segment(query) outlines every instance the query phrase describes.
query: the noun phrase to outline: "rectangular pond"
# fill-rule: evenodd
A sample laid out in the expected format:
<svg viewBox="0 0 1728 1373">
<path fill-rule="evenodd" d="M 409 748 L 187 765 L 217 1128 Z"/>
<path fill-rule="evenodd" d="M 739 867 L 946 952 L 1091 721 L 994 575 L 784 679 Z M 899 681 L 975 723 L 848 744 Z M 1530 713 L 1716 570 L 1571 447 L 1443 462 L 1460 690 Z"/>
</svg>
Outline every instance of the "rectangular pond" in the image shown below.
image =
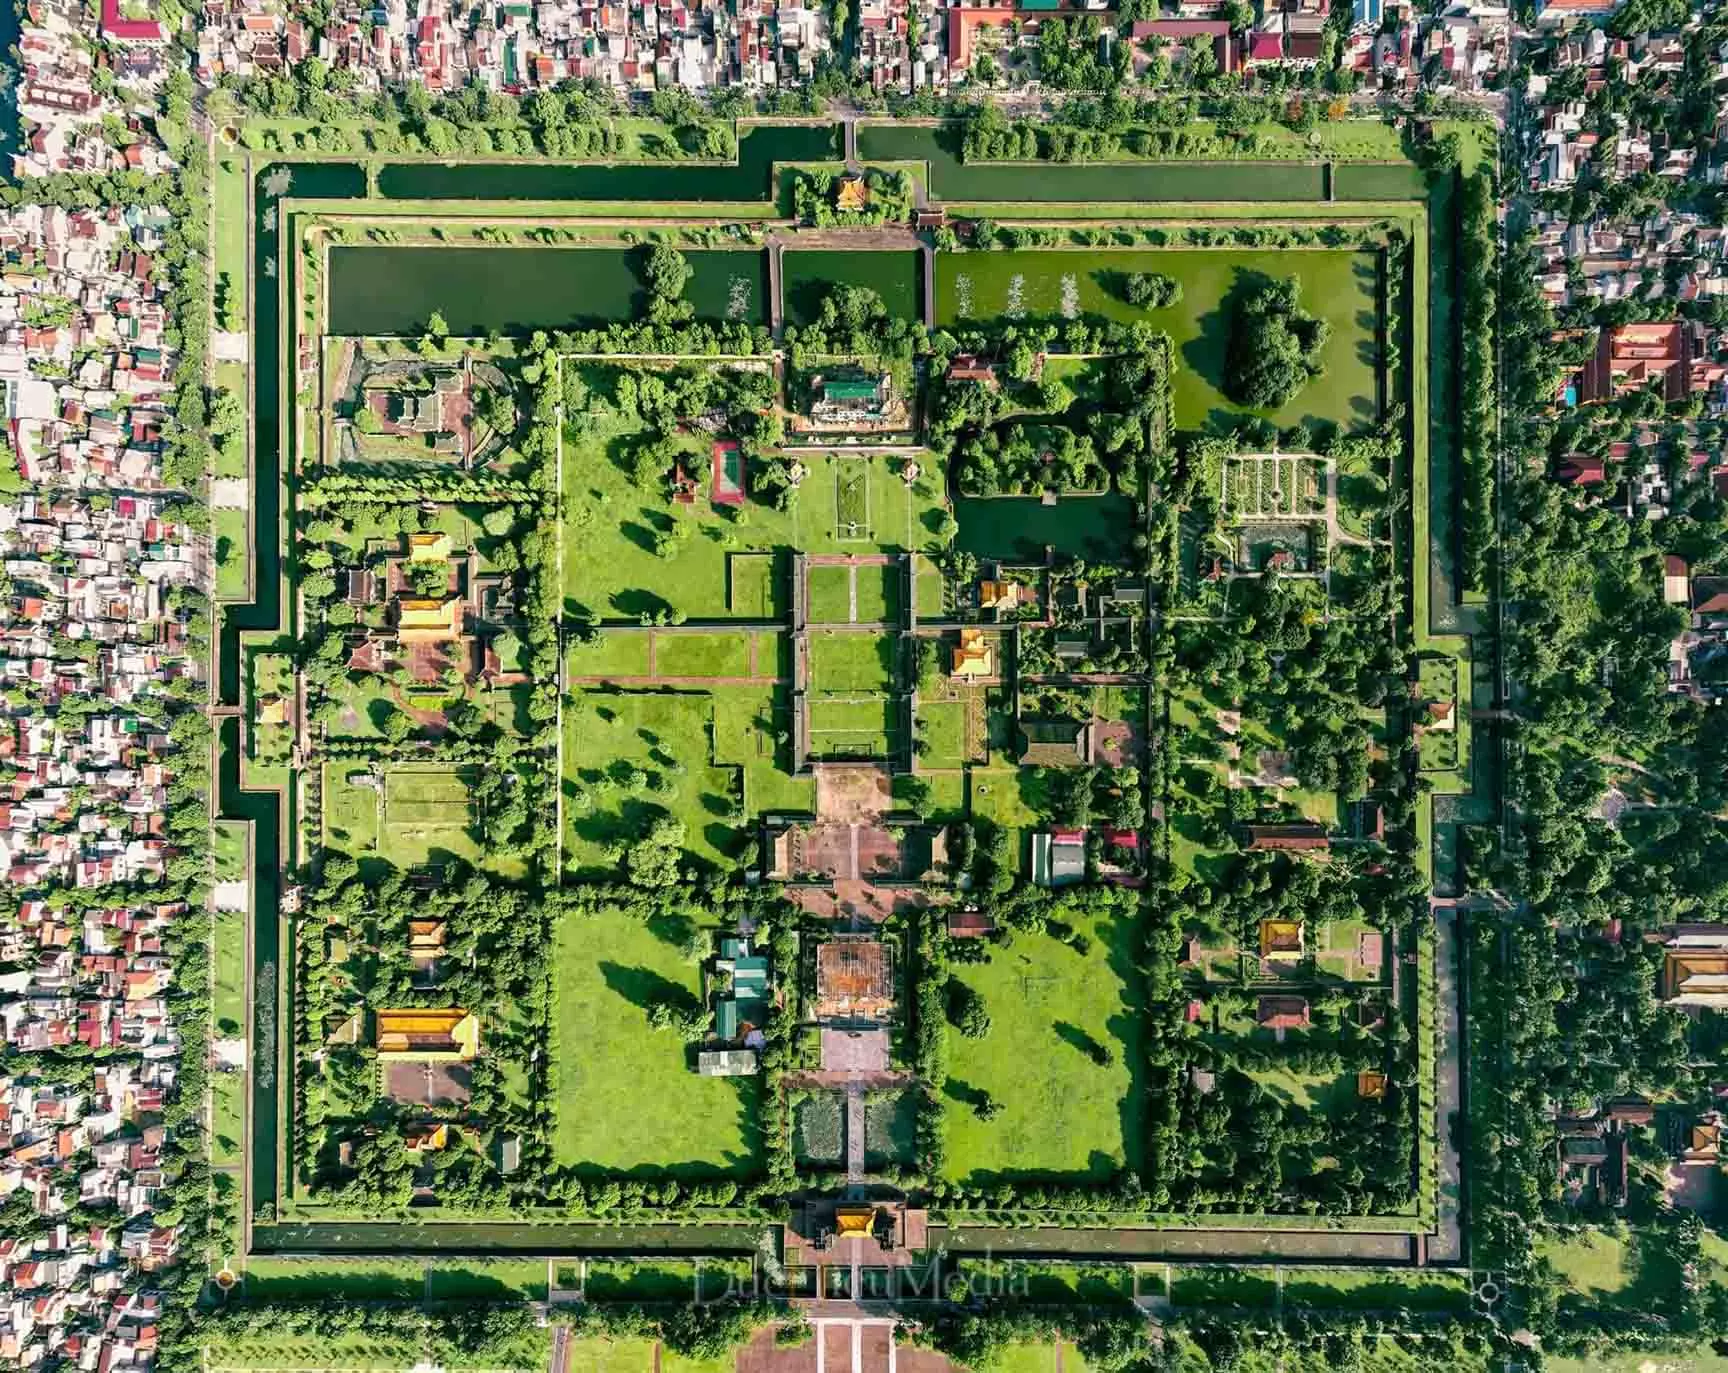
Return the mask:
<svg viewBox="0 0 1728 1373">
<path fill-rule="evenodd" d="M 1331 334 L 1321 353 L 1325 371 L 1270 417 L 1282 425 L 1322 420 L 1356 428 L 1376 420 L 1379 402 L 1379 255 L 1374 251 L 1335 249 L 1127 249 L 1089 248 L 954 253 L 937 255 L 937 323 L 945 326 L 1006 319 L 1059 320 L 1072 315 L 1095 315 L 1121 321 L 1146 321 L 1167 332 L 1175 348 L 1177 366 L 1173 379 L 1177 425 L 1200 428 L 1210 418 L 1241 412 L 1222 392 L 1228 331 L 1228 296 L 1257 277 L 1297 277 L 1304 307 L 1328 321 Z M 1128 304 L 1123 283 L 1131 273 L 1159 273 L 1176 279 L 1183 288 L 1182 298 L 1172 306 L 1147 310 Z"/>
<path fill-rule="evenodd" d="M 808 324 L 816 318 L 830 285 L 867 287 L 878 292 L 892 317 L 917 321 L 922 311 L 920 254 L 914 251 L 813 250 L 784 252 L 782 260 L 782 284 L 785 319 L 792 324 Z"/>
<path fill-rule="evenodd" d="M 602 325 L 636 318 L 646 300 L 639 268 L 644 249 L 625 247 L 485 246 L 359 246 L 332 247 L 329 274 L 329 326 L 331 333 L 347 335 L 412 334 L 421 332 L 431 311 L 441 311 L 453 334 L 518 333 L 534 329 Z M 685 293 L 699 318 L 760 323 L 766 318 L 767 264 L 761 249 L 685 250 L 693 274 Z"/>
<path fill-rule="evenodd" d="M 962 130 L 958 124 L 917 126 L 868 124 L 860 126 L 856 139 L 860 158 L 872 161 L 926 161 L 930 168 L 930 195 L 935 200 L 1025 202 L 1230 201 L 1244 202 L 1324 200 L 1324 166 L 1300 161 L 1234 162 L 1153 161 L 1081 164 L 1044 162 L 968 164 L 961 159 Z"/>
<path fill-rule="evenodd" d="M 1088 496 L 1064 496 L 1048 506 L 1038 497 L 958 497 L 953 504 L 959 527 L 956 546 L 979 557 L 1041 563 L 1046 546 L 1061 554 L 1102 562 L 1119 561 L 1128 555 L 1136 523 L 1135 503 L 1117 493 Z"/>
<path fill-rule="evenodd" d="M 831 161 L 839 155 L 838 125 L 820 124 L 748 125 L 741 131 L 737 163 L 728 164 L 667 162 L 622 164 L 505 161 L 446 163 L 417 162 L 386 164 L 378 175 L 379 194 L 394 199 L 640 201 L 644 202 L 761 201 L 771 196 L 774 163 Z"/>
</svg>

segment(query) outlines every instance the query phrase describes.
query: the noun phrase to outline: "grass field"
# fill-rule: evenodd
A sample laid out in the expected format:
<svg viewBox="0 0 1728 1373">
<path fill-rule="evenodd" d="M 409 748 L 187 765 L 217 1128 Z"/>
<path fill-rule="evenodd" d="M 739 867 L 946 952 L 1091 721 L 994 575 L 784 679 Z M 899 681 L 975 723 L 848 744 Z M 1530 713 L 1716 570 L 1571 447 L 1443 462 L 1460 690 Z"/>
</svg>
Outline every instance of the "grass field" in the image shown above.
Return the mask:
<svg viewBox="0 0 1728 1373">
<path fill-rule="evenodd" d="M 666 813 L 686 824 L 686 848 L 709 861 L 727 861 L 738 825 L 731 818 L 733 772 L 712 765 L 708 732 L 713 699 L 705 694 L 576 692 L 564 714 L 566 866 L 575 870 L 617 870 L 608 846 L 641 838 L 656 817 Z M 633 788 L 634 769 L 640 772 L 642 785 Z"/>
<path fill-rule="evenodd" d="M 564 541 L 564 592 L 568 610 L 591 610 L 606 620 L 637 623 L 642 615 L 677 609 L 692 617 L 761 619 L 782 614 L 788 577 L 774 566 L 794 549 L 812 553 L 896 551 L 937 546 L 933 527 L 944 502 L 938 476 L 931 474 L 908 488 L 890 459 L 819 455 L 803 458 L 810 474 L 790 496 L 786 511 L 752 500 L 735 512 L 724 512 L 705 501 L 674 511 L 664 492 L 642 490 L 629 471 L 629 455 L 644 431 L 614 411 L 599 411 L 565 434 L 565 487 L 569 499 Z M 864 471 L 870 524 L 864 537 L 840 537 L 837 470 Z M 654 553 L 656 535 L 678 524 L 689 527 L 672 558 Z M 584 367 L 593 391 L 610 394 L 609 368 Z M 782 554 L 778 561 L 748 555 Z"/>
<path fill-rule="evenodd" d="M 810 704 L 810 748 L 813 756 L 835 758 L 886 757 L 891 750 L 895 731 L 896 708 L 890 700 L 883 698 L 872 700 L 837 700 L 815 699 Z"/>
<path fill-rule="evenodd" d="M 782 769 L 776 731 L 790 731 L 791 711 L 786 693 L 781 689 L 729 687 L 714 698 L 714 753 L 717 763 L 742 767 L 745 781 L 747 815 L 754 816 L 771 809 L 807 812 L 814 806 L 814 782 L 812 776 L 795 777 Z"/>
<path fill-rule="evenodd" d="M 245 962 L 247 910 L 215 910 L 213 920 L 211 960 L 212 973 L 211 1028 L 219 1038 L 236 1038 L 245 1034 Z M 212 1072 L 210 1076 L 213 1112 L 211 1159 L 216 1164 L 238 1162 L 243 1144 L 245 1077 L 239 1072 Z M 236 821 L 218 821 L 213 825 L 215 869 L 218 880 L 247 881 L 250 876 L 247 866 L 246 824 Z"/>
<path fill-rule="evenodd" d="M 246 322 L 246 260 L 247 256 L 246 203 L 248 188 L 243 161 L 238 157 L 220 157 L 212 168 L 213 221 L 214 241 L 213 281 L 218 309 L 217 323 L 219 328 L 244 329 Z"/>
<path fill-rule="evenodd" d="M 972 1292 L 985 1296 L 1001 1292 L 1035 1303 L 1109 1305 L 1130 1303 L 1135 1297 L 1136 1270 L 1128 1265 L 1010 1259 L 1000 1260 L 967 1260 L 962 1260 L 959 1266 Z M 1155 1289 L 1149 1280 L 1141 1284 L 1149 1293 Z"/>
<path fill-rule="evenodd" d="M 548 1288 L 548 1269 L 545 1261 L 533 1259 L 468 1259 L 459 1265 L 447 1264 L 430 1266 L 427 1273 L 427 1295 L 433 1301 L 454 1300 L 502 1301 L 523 1300 L 545 1300 Z"/>
<path fill-rule="evenodd" d="M 246 1261 L 245 1288 L 248 1297 L 294 1300 L 339 1296 L 359 1300 L 418 1300 L 424 1292 L 425 1262 L 415 1259 L 346 1259 L 322 1257 L 315 1259 L 254 1257 Z"/>
<path fill-rule="evenodd" d="M 664 633 L 656 636 L 655 657 L 655 674 L 664 677 L 747 676 L 750 671 L 750 647 L 748 637 L 738 633 L 696 634 Z"/>
<path fill-rule="evenodd" d="M 728 589 L 727 608 L 732 615 L 748 618 L 778 618 L 783 615 L 786 577 L 778 564 L 785 560 L 773 553 L 732 554 L 728 560 Z"/>
<path fill-rule="evenodd" d="M 1554 1269 L 1562 1290 L 1592 1303 L 1618 1302 L 1637 1279 L 1637 1267 L 1633 1247 L 1627 1238 L 1596 1227 L 1587 1227 L 1570 1236 L 1545 1236 L 1537 1243 L 1537 1254 Z"/>
<path fill-rule="evenodd" d="M 219 599 L 246 599 L 249 588 L 247 537 L 248 512 L 240 509 L 216 508 L 211 513 L 216 565 L 216 594 Z"/>
<path fill-rule="evenodd" d="M 348 779 L 366 775 L 365 767 L 354 759 L 324 764 L 323 811 L 324 840 L 326 844 L 357 857 L 378 854 L 378 795 L 375 788 Z"/>
<path fill-rule="evenodd" d="M 1176 1268 L 1171 1271 L 1167 1295 L 1176 1307 L 1272 1307 L 1276 1293 L 1276 1281 L 1272 1268 L 1207 1266 L 1191 1268 Z"/>
<path fill-rule="evenodd" d="M 917 719 L 923 748 L 919 753 L 919 763 L 922 768 L 941 769 L 957 768 L 969 761 L 966 744 L 966 719 L 968 707 L 964 701 L 927 700 L 921 697 L 918 703 Z"/>
<path fill-rule="evenodd" d="M 1285 1306 L 1306 1305 L 1321 1308 L 1392 1311 L 1409 1310 L 1463 1312 L 1470 1306 L 1470 1292 L 1464 1275 L 1455 1273 L 1394 1272 L 1315 1268 L 1283 1271 L 1283 1297 Z"/>
<path fill-rule="evenodd" d="M 1332 421 L 1353 429 L 1373 422 L 1378 389 L 1376 332 L 1378 272 L 1374 253 L 1342 250 L 1077 249 L 945 254 L 937 258 L 937 313 L 942 324 L 1020 315 L 1030 318 L 1061 318 L 1065 291 L 1077 301 L 1078 311 L 1119 320 L 1144 320 L 1169 333 L 1179 362 L 1172 383 L 1178 425 L 1197 428 L 1216 416 L 1245 413 L 1222 394 L 1228 323 L 1223 304 L 1233 289 L 1257 275 L 1300 279 L 1303 305 L 1331 323 L 1331 335 L 1322 353 L 1325 372 L 1269 417 L 1284 426 L 1301 421 Z M 1158 272 L 1180 280 L 1184 297 L 1173 306 L 1150 311 L 1131 306 L 1121 297 L 1119 281 L 1132 272 Z"/>
<path fill-rule="evenodd" d="M 687 1259 L 667 1258 L 650 1260 L 592 1259 L 587 1262 L 583 1289 L 585 1299 L 592 1302 L 613 1301 L 689 1301 L 697 1295 L 699 1281 L 703 1298 L 724 1295 L 728 1290 L 748 1284 L 752 1275 L 749 1261 L 725 1259 Z"/>
<path fill-rule="evenodd" d="M 814 631 L 809 636 L 811 690 L 822 692 L 883 692 L 892 689 L 894 639 L 870 633 Z"/>
<path fill-rule="evenodd" d="M 698 966 L 681 955 L 679 922 L 643 921 L 610 911 L 595 916 L 569 915 L 560 922 L 555 943 L 555 1153 L 559 1162 L 605 1169 L 696 1176 L 749 1174 L 757 1168 L 755 1124 L 760 1086 L 757 1078 L 701 1078 L 690 1065 L 692 1050 L 671 1033 L 654 1030 L 646 1019 L 646 1006 L 659 999 L 694 1003 L 699 995 Z"/>
<path fill-rule="evenodd" d="M 568 673 L 574 676 L 619 677 L 648 676 L 650 671 L 649 636 L 647 631 L 620 628 L 602 632 L 587 643 L 571 639 L 566 660 Z"/>
<path fill-rule="evenodd" d="M 478 817 L 470 796 L 469 782 L 472 774 L 465 768 L 415 764 L 393 764 L 385 770 L 381 801 L 379 849 L 382 855 L 400 869 L 456 858 L 477 862 L 483 853 L 472 830 Z"/>
<path fill-rule="evenodd" d="M 850 623 L 852 619 L 852 568 L 840 565 L 817 565 L 810 568 L 808 580 L 808 615 L 811 623 Z"/>
<path fill-rule="evenodd" d="M 900 594 L 902 575 L 899 567 L 888 566 L 864 566 L 856 569 L 857 610 L 856 619 L 862 623 L 897 621 L 901 617 Z"/>
<path fill-rule="evenodd" d="M 365 765 L 357 760 L 337 760 L 324 763 L 323 831 L 326 844 L 359 860 L 363 871 L 380 870 L 383 863 L 404 871 L 426 864 L 464 862 L 512 879 L 524 872 L 523 861 L 515 855 L 489 854 L 482 845 L 476 823 L 478 816 L 469 794 L 470 770 L 463 766 L 394 762 L 384 770 L 382 790 L 364 780 L 368 775 Z"/>
<path fill-rule="evenodd" d="M 952 973 L 980 994 L 993 1023 L 989 1036 L 977 1041 L 949 1033 L 950 1070 L 945 1100 L 949 1171 L 959 1182 L 985 1186 L 994 1178 L 1031 1174 L 1049 1178 L 1104 1180 L 1127 1162 L 1140 1137 L 1140 1106 L 1133 1067 L 1140 1062 L 1139 995 L 1131 973 L 1135 934 L 1128 922 L 1085 920 L 1077 927 L 1092 943 L 1084 956 L 1047 934 L 1021 934 L 982 965 L 958 965 Z M 1001 1113 L 992 1121 L 980 1120 L 972 1108 L 982 1092 L 1001 1104 Z M 1099 1066 L 1086 1055 L 1087 1041 L 1108 1045 L 1114 1056 L 1109 1066 Z"/>
</svg>

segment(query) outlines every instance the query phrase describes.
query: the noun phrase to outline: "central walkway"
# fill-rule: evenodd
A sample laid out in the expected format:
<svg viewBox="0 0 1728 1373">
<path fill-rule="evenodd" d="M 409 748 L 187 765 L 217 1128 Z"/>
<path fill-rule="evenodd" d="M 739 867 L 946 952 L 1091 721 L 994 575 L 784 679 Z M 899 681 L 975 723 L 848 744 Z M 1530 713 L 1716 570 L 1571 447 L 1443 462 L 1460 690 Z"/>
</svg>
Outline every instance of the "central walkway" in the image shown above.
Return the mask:
<svg viewBox="0 0 1728 1373">
<path fill-rule="evenodd" d="M 894 1373 L 896 1365 L 896 1350 L 894 1342 L 894 1320 L 890 1318 L 813 1318 L 811 1322 L 816 1334 L 816 1373 Z"/>
</svg>

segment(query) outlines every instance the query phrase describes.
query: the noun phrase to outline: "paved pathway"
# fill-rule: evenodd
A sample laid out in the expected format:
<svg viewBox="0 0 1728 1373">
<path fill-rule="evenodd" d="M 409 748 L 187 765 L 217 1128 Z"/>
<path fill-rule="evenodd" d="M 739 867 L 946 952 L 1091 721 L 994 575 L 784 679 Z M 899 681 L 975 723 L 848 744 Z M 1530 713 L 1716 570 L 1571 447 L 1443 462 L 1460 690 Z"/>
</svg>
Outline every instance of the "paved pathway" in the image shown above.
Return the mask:
<svg viewBox="0 0 1728 1373">
<path fill-rule="evenodd" d="M 849 1077 L 846 1089 L 847 1175 L 848 1186 L 861 1186 L 864 1180 L 865 1162 L 865 1097 L 863 1083 L 855 1075 Z"/>
</svg>

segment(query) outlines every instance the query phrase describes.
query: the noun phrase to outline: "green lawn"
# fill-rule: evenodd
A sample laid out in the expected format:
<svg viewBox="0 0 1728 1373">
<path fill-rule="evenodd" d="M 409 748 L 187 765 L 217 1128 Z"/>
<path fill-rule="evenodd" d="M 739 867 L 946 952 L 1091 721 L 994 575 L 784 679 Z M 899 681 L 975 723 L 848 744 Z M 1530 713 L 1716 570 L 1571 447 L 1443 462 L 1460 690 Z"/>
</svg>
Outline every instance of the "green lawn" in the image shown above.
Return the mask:
<svg viewBox="0 0 1728 1373">
<path fill-rule="evenodd" d="M 695 1260 L 665 1259 L 661 1260 L 591 1260 L 587 1262 L 584 1295 L 587 1301 L 689 1301 L 695 1294 L 697 1264 Z"/>
<path fill-rule="evenodd" d="M 864 566 L 857 568 L 857 618 L 859 622 L 895 622 L 901 616 L 900 597 L 902 575 L 900 567 L 891 564 L 883 566 Z"/>
<path fill-rule="evenodd" d="M 794 777 L 780 765 L 786 750 L 776 741 L 776 732 L 791 730 L 791 709 L 784 689 L 729 687 L 714 698 L 714 757 L 719 764 L 741 766 L 745 773 L 746 813 L 753 817 L 767 810 L 808 811 L 814 807 L 814 782 L 812 776 Z"/>
<path fill-rule="evenodd" d="M 747 676 L 750 672 L 750 648 L 747 636 L 734 632 L 713 634 L 681 633 L 668 632 L 656 636 L 655 673 L 662 677 Z"/>
<path fill-rule="evenodd" d="M 532 1259 L 476 1259 L 434 1266 L 428 1270 L 428 1295 L 433 1300 L 545 1300 L 548 1286 L 548 1269 L 545 1261 Z"/>
<path fill-rule="evenodd" d="M 1374 422 L 1378 385 L 1375 334 L 1378 307 L 1376 254 L 1352 250 L 1037 249 L 938 255 L 937 314 L 943 324 L 990 319 L 1018 312 L 1029 318 L 1061 318 L 1065 291 L 1076 295 L 1079 311 L 1125 321 L 1144 320 L 1170 334 L 1178 360 L 1173 386 L 1177 425 L 1193 429 L 1217 415 L 1247 413 L 1224 397 L 1222 387 L 1228 327 L 1222 304 L 1231 291 L 1257 274 L 1274 277 L 1296 276 L 1301 282 L 1303 306 L 1330 322 L 1331 335 L 1323 350 L 1324 374 L 1269 416 L 1281 425 L 1329 420 L 1354 429 Z M 1180 280 L 1185 294 L 1174 306 L 1147 311 L 1126 304 L 1116 283 L 1132 272 L 1162 273 Z"/>
<path fill-rule="evenodd" d="M 230 1038 L 244 1035 L 245 1009 L 245 947 L 247 910 L 218 910 L 214 913 L 211 956 L 212 976 L 211 1027 L 217 1037 Z M 210 1151 L 213 1164 L 232 1164 L 240 1160 L 244 1134 L 245 1077 L 239 1072 L 218 1071 L 211 1074 L 213 1125 Z M 251 880 L 246 865 L 246 824 L 236 821 L 216 821 L 214 826 L 216 874 L 219 880 Z"/>
<path fill-rule="evenodd" d="M 1438 1272 L 1426 1273 L 1303 1268 L 1284 1270 L 1283 1295 L 1285 1306 L 1304 1305 L 1326 1308 L 1441 1311 L 1461 1312 L 1469 1308 L 1470 1294 L 1464 1275 Z"/>
<path fill-rule="evenodd" d="M 572 1341 L 570 1358 L 567 1367 L 568 1373 L 649 1373 L 655 1365 L 655 1342 L 647 1339 L 618 1339 L 590 1338 Z"/>
<path fill-rule="evenodd" d="M 268 1258 L 255 1256 L 246 1262 L 245 1289 L 248 1297 L 295 1300 L 336 1297 L 358 1300 L 417 1300 L 423 1295 L 425 1264 L 419 1259 Z"/>
<path fill-rule="evenodd" d="M 699 993 L 698 967 L 679 952 L 684 930 L 671 927 L 679 922 L 644 921 L 611 911 L 592 916 L 569 914 L 560 921 L 555 944 L 555 1154 L 561 1163 L 608 1169 L 684 1175 L 745 1175 L 757 1170 L 755 1123 L 760 1105 L 760 1080 L 700 1077 L 693 1071 L 693 1050 L 671 1033 L 650 1028 L 644 1009 L 658 999 L 695 1003 Z"/>
<path fill-rule="evenodd" d="M 811 623 L 850 623 L 852 619 L 852 597 L 851 568 L 843 565 L 816 565 L 809 568 L 808 589 L 808 615 Z"/>
<path fill-rule="evenodd" d="M 1140 1061 L 1139 992 L 1131 979 L 1135 933 L 1129 922 L 1087 919 L 1077 927 L 1092 943 L 1084 956 L 1047 934 L 1018 934 L 1008 947 L 993 949 L 988 963 L 957 965 L 951 972 L 979 993 L 993 1022 L 989 1035 L 978 1041 L 949 1032 L 949 1074 L 945 1102 L 949 1172 L 968 1185 L 987 1185 L 992 1178 L 1031 1174 L 1049 1178 L 1104 1180 L 1137 1155 L 1141 1110 L 1135 1088 L 1134 1066 Z M 979 1093 L 987 1093 L 1003 1107 L 995 1120 L 981 1121 L 972 1107 Z M 1115 1058 L 1109 1066 L 1097 1066 L 1085 1053 L 1087 1040 L 1110 1046 Z"/>
<path fill-rule="evenodd" d="M 809 472 L 782 511 L 752 499 L 736 511 L 721 510 L 701 498 L 691 507 L 673 507 L 664 490 L 643 490 L 629 471 L 629 455 L 643 434 L 637 423 L 606 409 L 588 417 L 583 428 L 566 430 L 564 452 L 567 515 L 564 536 L 564 591 L 568 609 L 590 610 L 607 620 L 637 622 L 642 615 L 677 609 L 694 618 L 762 618 L 781 613 L 784 581 L 771 564 L 747 555 L 800 550 L 813 553 L 896 551 L 937 546 L 932 526 L 943 504 L 939 475 L 928 474 L 910 488 L 900 479 L 895 459 L 822 456 L 802 458 Z M 838 466 L 866 466 L 870 526 L 864 538 L 840 538 L 837 525 Z M 655 555 L 656 534 L 677 527 L 688 528 L 669 558 Z M 595 377 L 590 388 L 607 395 L 610 385 Z"/>
<path fill-rule="evenodd" d="M 886 698 L 863 701 L 817 699 L 810 703 L 810 749 L 813 756 L 833 758 L 882 757 L 890 753 L 896 730 L 896 705 Z"/>
<path fill-rule="evenodd" d="M 212 511 L 212 527 L 216 566 L 216 594 L 220 599 L 241 600 L 248 596 L 247 511 L 218 507 Z"/>
<path fill-rule="evenodd" d="M 781 564 L 786 560 L 774 553 L 737 553 L 729 556 L 727 561 L 728 583 L 727 609 L 731 614 L 745 618 L 774 619 L 784 617 L 787 574 Z"/>
<path fill-rule="evenodd" d="M 383 791 L 366 783 L 367 769 L 360 760 L 333 760 L 324 765 L 323 835 L 327 844 L 358 859 L 364 870 L 381 862 L 404 871 L 427 864 L 467 863 L 513 879 L 524 872 L 523 860 L 513 855 L 488 854 L 482 845 L 468 788 L 469 769 L 461 766 L 394 762 L 385 770 Z"/>
<path fill-rule="evenodd" d="M 1562 1237 L 1558 1235 L 1544 1236 L 1537 1242 L 1536 1253 L 1555 1270 L 1561 1289 L 1590 1302 L 1611 1302 L 1620 1298 L 1637 1278 L 1635 1257 L 1629 1240 L 1599 1228 L 1586 1227 L 1576 1234 Z"/>
<path fill-rule="evenodd" d="M 573 870 L 616 872 L 616 859 L 608 854 L 608 845 L 640 839 L 659 815 L 671 815 L 686 824 L 686 848 L 708 861 L 729 864 L 739 822 L 732 819 L 733 772 L 712 765 L 708 732 L 715 699 L 705 694 L 620 693 L 576 691 L 564 715 L 566 864 Z M 641 771 L 645 785 L 632 790 L 631 768 Z M 656 778 L 666 789 L 654 791 Z"/>
<path fill-rule="evenodd" d="M 816 630 L 811 632 L 809 639 L 811 689 L 820 692 L 883 692 L 892 689 L 894 640 L 887 636 L 870 633 Z"/>
<path fill-rule="evenodd" d="M 1004 1259 L 1000 1260 L 961 1260 L 961 1269 L 974 1291 L 986 1294 L 1004 1291 L 1014 1293 L 1033 1303 L 1105 1305 L 1125 1304 L 1133 1301 L 1135 1273 L 1131 1265 Z"/>
<path fill-rule="evenodd" d="M 213 283 L 219 308 L 218 328 L 244 329 L 246 313 L 246 268 L 247 244 L 245 207 L 248 187 L 242 158 L 224 156 L 217 159 L 212 170 L 213 225 L 214 239 Z"/>
<path fill-rule="evenodd" d="M 213 822 L 213 857 L 214 875 L 218 881 L 249 878 L 247 847 L 247 825 L 241 820 L 218 820 Z"/>
<path fill-rule="evenodd" d="M 385 771 L 378 851 L 400 869 L 458 859 L 478 863 L 483 852 L 475 831 L 477 817 L 468 793 L 471 774 L 466 768 L 443 765 L 392 764 Z"/>
<path fill-rule="evenodd" d="M 425 1348 L 417 1341 L 390 1342 L 356 1335 L 327 1338 L 255 1337 L 210 1344 L 206 1365 L 214 1373 L 224 1370 L 268 1369 L 273 1370 L 340 1368 L 353 1371 L 376 1370 L 380 1373 L 391 1373 L 424 1362 Z"/>
<path fill-rule="evenodd" d="M 355 780 L 366 775 L 366 768 L 358 759 L 324 763 L 323 814 L 324 843 L 356 857 L 376 854 L 378 846 L 378 794 L 375 788 Z"/>
<path fill-rule="evenodd" d="M 966 738 L 966 703 L 961 701 L 928 700 L 921 697 L 918 703 L 917 719 L 921 730 L 920 736 L 927 746 L 919 755 L 919 766 L 932 769 L 950 769 L 960 767 L 967 761 Z"/>
<path fill-rule="evenodd" d="M 1272 1268 L 1205 1266 L 1189 1268 L 1178 1267 L 1172 1270 L 1168 1295 L 1176 1307 L 1206 1307 L 1217 1306 L 1270 1307 L 1275 1300 L 1276 1286 Z"/>
<path fill-rule="evenodd" d="M 615 677 L 646 677 L 650 671 L 649 634 L 645 631 L 622 628 L 600 632 L 594 639 L 587 642 L 571 639 L 566 662 L 569 674 L 576 676 Z"/>
</svg>

